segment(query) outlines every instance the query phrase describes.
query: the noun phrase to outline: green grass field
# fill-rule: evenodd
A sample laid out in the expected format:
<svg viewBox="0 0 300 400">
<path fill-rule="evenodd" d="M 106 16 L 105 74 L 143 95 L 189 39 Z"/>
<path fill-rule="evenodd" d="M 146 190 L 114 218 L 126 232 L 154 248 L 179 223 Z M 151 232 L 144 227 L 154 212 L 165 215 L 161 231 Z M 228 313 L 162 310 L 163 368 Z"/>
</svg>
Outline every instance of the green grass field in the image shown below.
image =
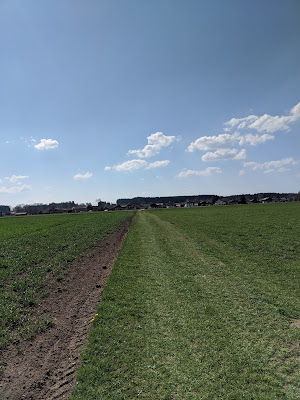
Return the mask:
<svg viewBox="0 0 300 400">
<path fill-rule="evenodd" d="M 33 306 L 44 293 L 44 285 L 47 280 L 61 280 L 68 269 L 69 263 L 78 258 L 88 249 L 98 245 L 103 237 L 112 232 L 128 218 L 130 213 L 115 212 L 117 213 L 96 213 L 62 214 L 58 215 L 5 218 L 0 218 L 0 235 L 1 239 L 0 260 L 0 348 L 3 348 L 12 335 L 20 335 L 26 338 L 47 327 L 48 321 L 37 320 L 31 311 Z"/>
<path fill-rule="evenodd" d="M 292 324 L 300 315 L 299 297 L 300 231 L 300 202 L 288 204 L 253 205 L 186 209 L 172 209 L 138 212 L 104 291 L 103 299 L 97 310 L 98 315 L 92 323 L 88 344 L 82 356 L 82 366 L 77 375 L 77 383 L 69 399 L 151 399 L 155 400 L 242 399 L 299 399 L 299 374 L 297 377 L 297 362 L 299 358 L 299 328 Z"/>
</svg>

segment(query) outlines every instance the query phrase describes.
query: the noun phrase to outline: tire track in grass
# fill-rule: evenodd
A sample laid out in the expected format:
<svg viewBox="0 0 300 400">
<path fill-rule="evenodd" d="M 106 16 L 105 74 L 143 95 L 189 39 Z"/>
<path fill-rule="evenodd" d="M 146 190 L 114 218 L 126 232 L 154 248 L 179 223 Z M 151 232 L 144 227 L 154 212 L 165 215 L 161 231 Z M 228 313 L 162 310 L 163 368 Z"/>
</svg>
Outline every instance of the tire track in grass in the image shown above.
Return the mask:
<svg viewBox="0 0 300 400">
<path fill-rule="evenodd" d="M 199 259 L 199 273 L 191 271 L 196 285 L 201 281 L 203 316 L 208 323 L 205 329 L 203 338 L 210 337 L 208 331 L 212 330 L 213 339 L 211 345 L 216 348 L 218 353 L 224 353 L 226 358 L 231 356 L 231 366 L 226 362 L 221 354 L 215 354 L 211 349 L 207 350 L 216 359 L 220 362 L 220 371 L 223 363 L 226 369 L 219 377 L 227 376 L 226 380 L 236 377 L 233 382 L 241 381 L 241 371 L 250 371 L 248 376 L 244 373 L 245 383 L 255 386 L 259 382 L 248 394 L 249 398 L 287 398 L 294 399 L 300 396 L 299 385 L 297 385 L 297 367 L 299 358 L 299 346 L 295 346 L 299 337 L 299 332 L 289 330 L 289 321 L 271 304 L 267 304 L 261 297 L 261 287 L 257 287 L 259 281 L 252 282 L 243 275 L 247 269 L 247 265 L 242 265 L 238 270 L 235 264 L 226 266 L 219 260 L 216 251 L 215 256 L 200 254 L 199 250 L 195 248 L 195 243 L 185 238 L 184 242 L 187 252 L 191 253 Z M 181 242 L 184 232 L 173 224 L 159 218 L 157 213 L 154 218 L 158 231 L 162 231 L 162 225 L 168 226 L 171 239 L 170 231 L 176 227 Z M 237 397 L 246 396 L 245 389 L 239 391 L 235 387 L 234 392 Z M 227 373 L 227 369 L 233 368 L 237 371 L 232 375 Z M 223 397 L 230 398 L 229 392 L 224 392 Z M 215 395 L 222 393 L 221 386 Z M 220 336 L 227 339 L 218 342 Z M 212 376 L 210 380 L 218 387 Z M 185 284 L 189 283 L 189 279 L 185 279 Z"/>
<path fill-rule="evenodd" d="M 104 293 L 103 300 L 97 311 L 100 315 L 91 331 L 88 346 L 82 357 L 82 367 L 78 373 L 77 384 L 70 399 L 133 399 L 137 398 L 174 400 L 223 399 L 292 399 L 295 394 L 294 381 L 289 381 L 272 362 L 280 360 L 283 367 L 294 371 L 294 364 L 285 362 L 289 357 L 287 334 L 288 327 L 282 317 L 274 313 L 272 306 L 261 302 L 251 294 L 240 276 L 235 274 L 235 270 L 221 264 L 217 258 L 199 253 L 190 240 L 183 240 L 184 232 L 151 212 L 138 212 Z"/>
</svg>

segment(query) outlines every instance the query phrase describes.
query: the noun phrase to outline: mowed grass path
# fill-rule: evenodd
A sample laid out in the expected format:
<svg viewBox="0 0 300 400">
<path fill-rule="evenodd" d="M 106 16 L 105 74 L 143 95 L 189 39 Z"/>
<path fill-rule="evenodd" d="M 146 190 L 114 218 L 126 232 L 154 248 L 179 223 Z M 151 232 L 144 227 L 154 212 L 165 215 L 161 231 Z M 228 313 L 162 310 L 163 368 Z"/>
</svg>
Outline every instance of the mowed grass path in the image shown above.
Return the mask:
<svg viewBox="0 0 300 400">
<path fill-rule="evenodd" d="M 106 288 L 89 336 L 89 343 L 82 357 L 82 366 L 78 373 L 76 386 L 70 399 L 134 399 L 141 398 L 157 400 L 212 399 L 299 399 L 299 386 L 297 389 L 297 355 L 299 339 L 299 328 L 290 325 L 294 318 L 299 318 L 299 260 L 300 204 L 283 205 L 217 207 L 188 210 L 170 210 L 144 211 L 137 213 Z"/>
</svg>

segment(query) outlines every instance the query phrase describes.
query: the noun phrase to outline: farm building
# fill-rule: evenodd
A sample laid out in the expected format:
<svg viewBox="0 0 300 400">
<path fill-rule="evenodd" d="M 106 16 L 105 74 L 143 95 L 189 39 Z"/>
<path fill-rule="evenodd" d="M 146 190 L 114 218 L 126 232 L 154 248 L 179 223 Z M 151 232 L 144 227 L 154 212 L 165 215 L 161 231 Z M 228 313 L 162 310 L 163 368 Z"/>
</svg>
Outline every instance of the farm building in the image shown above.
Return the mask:
<svg viewBox="0 0 300 400">
<path fill-rule="evenodd" d="M 87 206 L 73 206 L 72 209 L 73 212 L 87 212 Z"/>
<path fill-rule="evenodd" d="M 197 203 L 187 200 L 185 203 L 184 207 L 198 207 L 198 203 Z"/>
<path fill-rule="evenodd" d="M 273 198 L 271 197 L 267 197 L 260 199 L 259 202 L 264 204 L 267 203 L 273 202 Z"/>
<path fill-rule="evenodd" d="M 217 200 L 215 203 L 215 205 L 219 206 L 222 205 L 226 205 L 226 202 L 225 202 L 221 200 Z"/>
</svg>

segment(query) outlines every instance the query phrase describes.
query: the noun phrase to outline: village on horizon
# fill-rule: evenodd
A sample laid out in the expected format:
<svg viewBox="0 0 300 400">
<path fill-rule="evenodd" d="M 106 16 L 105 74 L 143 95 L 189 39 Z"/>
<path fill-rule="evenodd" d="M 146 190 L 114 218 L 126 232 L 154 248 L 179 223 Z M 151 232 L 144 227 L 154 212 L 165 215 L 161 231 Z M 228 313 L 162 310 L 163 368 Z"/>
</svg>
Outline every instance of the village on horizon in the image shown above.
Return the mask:
<svg viewBox="0 0 300 400">
<path fill-rule="evenodd" d="M 94 206 L 90 203 L 76 203 L 72 201 L 44 204 L 39 203 L 18 205 L 12 208 L 7 205 L 0 205 L 0 216 L 15 216 L 45 214 L 100 211 L 135 210 L 143 209 L 172 208 L 208 206 L 235 205 L 240 204 L 271 203 L 300 201 L 300 191 L 297 193 L 266 193 L 246 194 L 225 196 L 211 195 L 166 196 L 164 197 L 145 197 L 123 198 L 119 199 L 114 203 L 99 200 L 95 200 L 98 204 Z"/>
</svg>

